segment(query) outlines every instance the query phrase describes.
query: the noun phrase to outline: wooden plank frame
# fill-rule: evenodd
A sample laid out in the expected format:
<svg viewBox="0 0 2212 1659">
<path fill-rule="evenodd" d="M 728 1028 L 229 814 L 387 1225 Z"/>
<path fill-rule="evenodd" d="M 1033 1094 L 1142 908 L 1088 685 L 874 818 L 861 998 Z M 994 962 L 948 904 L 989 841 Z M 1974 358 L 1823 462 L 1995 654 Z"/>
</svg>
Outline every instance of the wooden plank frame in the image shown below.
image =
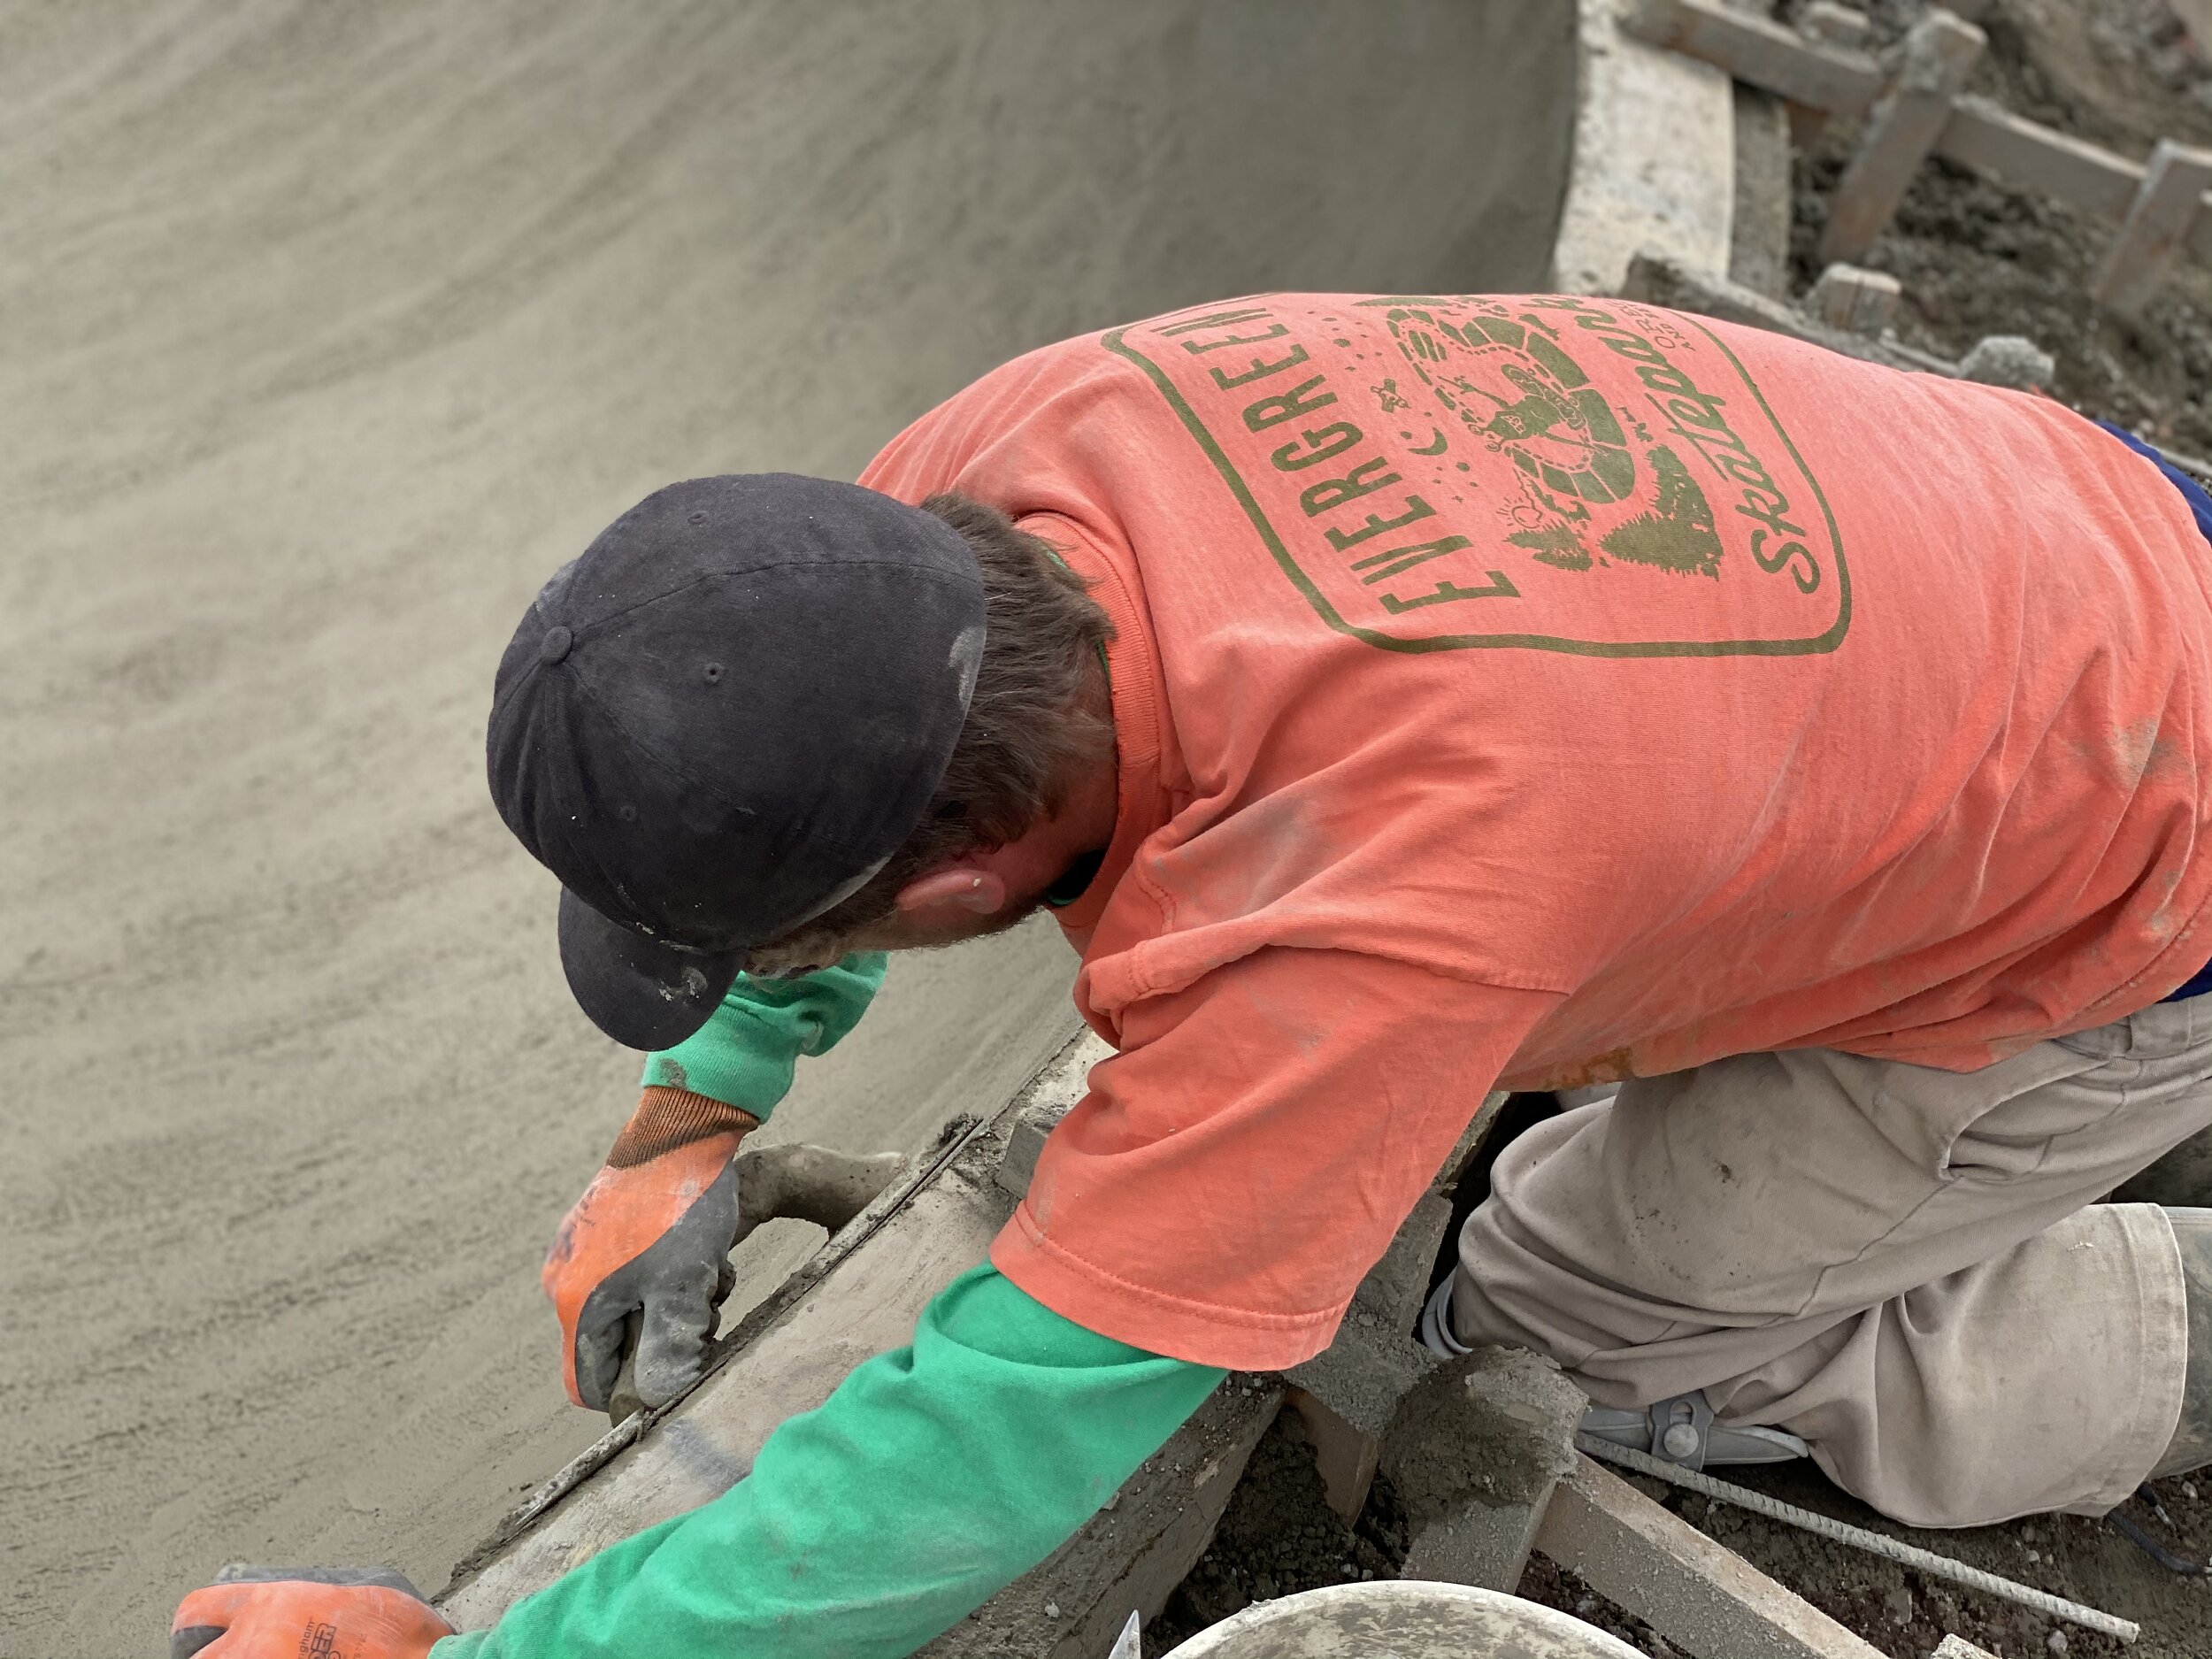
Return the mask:
<svg viewBox="0 0 2212 1659">
<path fill-rule="evenodd" d="M 1989 99 L 1965 94 L 1955 100 L 1951 116 L 1935 146 L 1936 155 L 1988 173 L 2012 186 L 2046 193 L 2095 217 L 2115 222 L 2123 219 L 2144 180 L 2145 168 L 2081 139 L 2073 138 L 2008 111 Z"/>
<path fill-rule="evenodd" d="M 1639 0 L 1624 19 L 1624 31 L 1648 42 L 1715 64 L 1732 77 L 1798 104 L 1833 114 L 1861 114 L 1872 107 L 1885 90 L 1886 76 L 1872 56 L 1855 49 L 1809 42 L 1783 25 L 1703 0 Z"/>
<path fill-rule="evenodd" d="M 1635 0 L 1622 27 L 1638 38 L 1715 65 L 1740 82 L 1780 95 L 1810 119 L 1872 111 L 1890 90 L 1890 81 L 1874 57 L 1853 48 L 1803 38 L 1778 23 L 1734 11 L 1719 0 Z M 2093 217 L 2119 226 L 2130 220 L 2147 184 L 2146 165 L 2008 111 L 1987 98 L 1961 92 L 1955 84 L 1941 101 L 1923 100 L 1909 135 L 1918 143 L 1931 110 L 1948 107 L 1923 151 L 1976 169 L 2015 188 L 2045 193 Z M 2145 233 L 2154 256 L 2169 246 L 2212 266 L 2212 188 L 2195 195 L 2171 186 Z M 1826 258 L 1849 258 L 1872 242 L 1863 223 L 1874 214 L 1847 207 L 1847 232 L 1823 244 Z M 2109 290 L 2124 309 L 2139 282 L 2130 275 L 2136 255 L 2124 238 Z M 1878 208 L 1880 197 L 1902 194 L 1902 177 L 1893 160 L 1881 170 L 1882 192 L 1868 194 L 1867 204 Z M 1953 17 L 1942 27 L 1954 33 L 1970 27 Z M 1889 215 L 1884 212 L 1872 227 L 1877 234 Z M 1979 12 L 1962 0 L 1958 12 Z M 2200 1 L 2212 15 L 2212 0 Z"/>
<path fill-rule="evenodd" d="M 1585 1455 L 1578 1454 L 1575 1472 L 1556 1485 L 1536 1535 L 1536 1549 L 1646 1622 L 1671 1643 L 1700 1659 L 1730 1659 L 1755 1655 L 1762 1659 L 1883 1659 L 1878 1649 Z"/>
</svg>

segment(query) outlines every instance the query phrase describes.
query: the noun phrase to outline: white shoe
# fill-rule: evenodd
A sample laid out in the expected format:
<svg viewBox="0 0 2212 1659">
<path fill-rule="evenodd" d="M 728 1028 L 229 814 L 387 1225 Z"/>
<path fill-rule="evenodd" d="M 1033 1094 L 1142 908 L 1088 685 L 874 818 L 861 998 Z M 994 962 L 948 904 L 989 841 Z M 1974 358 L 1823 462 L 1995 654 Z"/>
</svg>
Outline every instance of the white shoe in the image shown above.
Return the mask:
<svg viewBox="0 0 2212 1659">
<path fill-rule="evenodd" d="M 1459 1341 L 1451 1329 L 1448 1312 L 1455 1279 L 1448 1276 L 1431 1294 L 1425 1305 L 1419 1328 L 1420 1339 L 1427 1348 L 1440 1358 L 1448 1359 L 1471 1351 L 1469 1346 Z"/>
</svg>

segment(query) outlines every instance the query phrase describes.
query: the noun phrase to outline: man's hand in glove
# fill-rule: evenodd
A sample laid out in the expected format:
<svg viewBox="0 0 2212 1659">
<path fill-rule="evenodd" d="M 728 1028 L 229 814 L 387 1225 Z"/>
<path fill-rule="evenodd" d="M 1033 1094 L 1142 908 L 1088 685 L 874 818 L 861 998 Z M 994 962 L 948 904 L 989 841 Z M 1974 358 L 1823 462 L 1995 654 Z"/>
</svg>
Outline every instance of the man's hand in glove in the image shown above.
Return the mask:
<svg viewBox="0 0 2212 1659">
<path fill-rule="evenodd" d="M 303 1655 L 329 1655 L 329 1659 L 421 1659 L 437 1640 L 454 1633 L 451 1626 L 398 1574 L 375 1569 L 290 1569 L 236 1565 L 224 1569 L 214 1584 L 186 1596 L 173 1620 L 170 1659 L 296 1659 Z"/>
<path fill-rule="evenodd" d="M 565 1376 L 570 1398 L 580 1405 L 604 1411 L 620 1370 L 629 1318 L 638 1316 L 635 1391 L 648 1408 L 672 1400 L 698 1379 L 703 1365 L 705 1345 L 730 1284 L 727 1259 L 740 1224 L 737 1185 L 731 1162 L 740 1141 L 759 1121 L 734 1107 L 684 1090 L 649 1087 L 601 1171 L 565 1219 L 542 1270 L 541 1285 L 555 1304 L 563 1329 Z"/>
</svg>

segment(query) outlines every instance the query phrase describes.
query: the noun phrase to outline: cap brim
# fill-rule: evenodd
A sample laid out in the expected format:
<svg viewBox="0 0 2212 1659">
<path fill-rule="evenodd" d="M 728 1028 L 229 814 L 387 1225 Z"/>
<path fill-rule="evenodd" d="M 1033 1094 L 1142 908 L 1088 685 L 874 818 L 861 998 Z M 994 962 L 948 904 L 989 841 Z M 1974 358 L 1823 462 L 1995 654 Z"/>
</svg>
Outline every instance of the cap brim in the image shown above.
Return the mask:
<svg viewBox="0 0 2212 1659">
<path fill-rule="evenodd" d="M 608 919 L 565 888 L 558 907 L 558 938 L 561 958 L 569 987 L 582 1010 L 604 1033 L 627 1047 L 649 1052 L 671 1048 L 699 1030 L 714 1012 L 741 971 L 746 953 L 705 954 L 667 947 Z"/>
</svg>

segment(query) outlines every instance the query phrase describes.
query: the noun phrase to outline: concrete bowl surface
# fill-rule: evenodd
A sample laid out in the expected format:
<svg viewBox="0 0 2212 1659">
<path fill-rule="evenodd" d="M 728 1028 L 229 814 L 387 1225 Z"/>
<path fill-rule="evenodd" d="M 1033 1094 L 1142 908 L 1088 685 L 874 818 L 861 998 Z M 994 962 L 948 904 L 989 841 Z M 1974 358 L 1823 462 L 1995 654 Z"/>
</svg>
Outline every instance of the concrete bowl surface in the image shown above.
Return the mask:
<svg viewBox="0 0 2212 1659">
<path fill-rule="evenodd" d="M 1005 358 L 1061 336 L 1259 288 L 1509 290 L 1543 283 L 1574 124 L 1574 8 L 1549 0 L 1143 0 L 910 4 L 571 0 L 307 7 L 282 0 L 19 5 L 0 20 L 0 1299 L 12 1329 L 0 1373 L 0 1647 L 56 1655 L 157 1650 L 175 1600 L 230 1559 L 393 1564 L 426 1585 L 604 1425 L 565 1403 L 537 1261 L 633 1102 L 638 1058 L 600 1040 L 568 1003 L 553 952 L 553 888 L 488 810 L 480 746 L 496 655 L 538 585 L 613 517 L 660 483 L 700 472 L 783 469 L 849 478 L 906 420 Z M 917 1147 L 963 1105 L 999 1101 L 1069 1033 L 1072 955 L 1048 926 L 899 965 L 864 1029 L 803 1076 L 766 1133 L 863 1151 Z M 808 1239 L 792 1233 L 745 1247 L 755 1288 L 785 1271 Z"/>
<path fill-rule="evenodd" d="M 1641 1659 L 1634 1647 L 1569 1615 L 1501 1592 L 1454 1584 L 1407 1579 L 1329 1586 L 1256 1604 L 1196 1634 L 1172 1650 L 1174 1659 Z"/>
</svg>

